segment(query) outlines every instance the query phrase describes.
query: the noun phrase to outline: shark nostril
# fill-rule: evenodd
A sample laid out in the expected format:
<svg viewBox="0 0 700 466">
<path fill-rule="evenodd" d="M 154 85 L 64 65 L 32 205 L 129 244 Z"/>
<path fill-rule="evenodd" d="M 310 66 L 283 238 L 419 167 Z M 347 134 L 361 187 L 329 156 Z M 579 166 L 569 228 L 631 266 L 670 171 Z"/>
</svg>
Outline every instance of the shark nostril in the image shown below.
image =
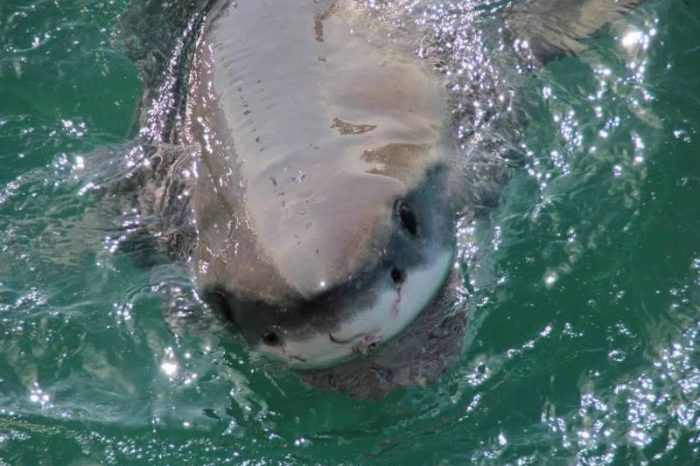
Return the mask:
<svg viewBox="0 0 700 466">
<path fill-rule="evenodd" d="M 405 280 L 405 272 L 402 270 L 395 267 L 391 269 L 391 277 L 395 284 L 398 285 L 402 284 Z"/>
<path fill-rule="evenodd" d="M 263 343 L 269 346 L 277 346 L 281 345 L 281 342 L 279 337 L 276 333 L 272 332 L 269 332 L 264 335 L 263 335 L 262 339 Z"/>
</svg>

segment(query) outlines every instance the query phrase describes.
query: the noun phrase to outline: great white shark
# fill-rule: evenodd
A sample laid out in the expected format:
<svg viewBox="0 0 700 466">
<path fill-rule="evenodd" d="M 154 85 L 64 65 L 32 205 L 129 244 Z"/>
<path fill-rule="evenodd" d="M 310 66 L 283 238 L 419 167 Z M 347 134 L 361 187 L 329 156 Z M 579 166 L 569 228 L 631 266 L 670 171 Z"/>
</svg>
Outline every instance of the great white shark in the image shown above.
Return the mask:
<svg viewBox="0 0 700 466">
<path fill-rule="evenodd" d="M 454 191 L 471 189 L 459 182 L 453 101 L 444 76 L 426 54 L 418 54 L 408 31 L 391 29 L 390 23 L 377 21 L 365 3 L 348 0 L 221 0 L 207 1 L 185 0 L 164 5 L 138 1 L 121 20 L 139 43 L 133 56 L 140 66 L 145 90 L 141 108 L 140 190 L 137 203 L 143 218 L 153 219 L 146 228 L 188 263 L 200 294 L 252 348 L 300 369 L 311 382 L 371 396 L 405 385 L 432 382 L 453 363 L 462 346 L 466 317 L 442 312 L 461 277 L 455 266 L 455 218 L 470 197 Z M 638 0 L 524 0 L 504 9 L 505 38 L 534 70 L 554 59 L 583 52 L 586 38 L 636 5 Z M 381 371 L 381 388 L 355 389 Z"/>
</svg>

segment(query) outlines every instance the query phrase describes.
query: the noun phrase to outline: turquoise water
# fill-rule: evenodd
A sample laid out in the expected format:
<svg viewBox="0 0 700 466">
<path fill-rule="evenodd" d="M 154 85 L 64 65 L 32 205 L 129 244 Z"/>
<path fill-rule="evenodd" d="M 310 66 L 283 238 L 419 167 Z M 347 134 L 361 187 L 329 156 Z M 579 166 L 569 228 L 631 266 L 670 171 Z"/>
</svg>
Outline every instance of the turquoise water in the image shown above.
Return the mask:
<svg viewBox="0 0 700 466">
<path fill-rule="evenodd" d="M 696 148 L 700 118 L 700 6 L 693 2 L 651 0 L 590 42 L 586 54 L 557 61 L 524 80 L 528 122 L 515 146 L 525 160 L 504 189 L 500 204 L 477 224 L 461 225 L 460 243 L 466 275 L 471 323 L 465 352 L 457 366 L 432 387 L 399 391 L 380 401 L 363 401 L 307 387 L 292 375 L 271 374 L 238 344 L 205 329 L 173 333 L 167 308 L 185 306 L 192 288 L 185 271 L 170 263 L 143 268 L 115 249 L 112 239 L 119 226 L 101 201 L 89 160 L 119 151 L 130 133 L 140 92 L 136 71 L 115 41 L 115 19 L 126 8 L 125 1 L 4 0 L 0 10 L 0 464 L 366 464 L 618 464 L 700 465 L 700 159 Z M 481 25 L 495 20 L 499 12 L 482 11 Z"/>
</svg>

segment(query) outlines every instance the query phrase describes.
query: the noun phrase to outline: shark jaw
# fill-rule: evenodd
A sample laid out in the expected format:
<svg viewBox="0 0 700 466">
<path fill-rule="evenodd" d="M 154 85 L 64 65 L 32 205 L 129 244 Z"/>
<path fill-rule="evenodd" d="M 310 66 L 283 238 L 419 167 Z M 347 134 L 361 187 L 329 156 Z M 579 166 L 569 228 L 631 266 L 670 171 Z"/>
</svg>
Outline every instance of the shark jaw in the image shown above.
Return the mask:
<svg viewBox="0 0 700 466">
<path fill-rule="evenodd" d="M 283 360 L 295 369 L 313 369 L 333 366 L 357 357 L 373 353 L 377 348 L 398 335 L 413 322 L 423 309 L 430 305 L 445 283 L 453 267 L 454 257 L 454 250 L 441 250 L 434 255 L 431 260 L 407 271 L 403 281 L 399 284 L 388 283 L 377 291 L 377 297 L 371 304 L 354 310 L 349 318 L 341 321 L 333 331 L 323 333 L 315 332 L 298 339 L 282 333 L 283 343 L 279 345 L 258 345 L 256 351 Z"/>
</svg>

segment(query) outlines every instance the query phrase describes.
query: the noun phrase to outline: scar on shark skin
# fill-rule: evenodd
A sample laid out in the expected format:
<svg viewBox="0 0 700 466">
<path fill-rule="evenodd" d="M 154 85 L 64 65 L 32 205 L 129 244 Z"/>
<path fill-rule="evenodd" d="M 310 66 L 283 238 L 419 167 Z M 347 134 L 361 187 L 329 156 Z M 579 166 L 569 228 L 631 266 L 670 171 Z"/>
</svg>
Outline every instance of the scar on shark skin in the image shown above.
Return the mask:
<svg viewBox="0 0 700 466">
<path fill-rule="evenodd" d="M 300 356 L 289 353 L 282 347 L 281 349 L 283 354 L 287 357 L 293 360 L 296 360 L 303 363 L 307 362 L 307 359 L 304 358 Z"/>
<path fill-rule="evenodd" d="M 370 354 L 374 352 L 378 349 L 379 343 L 382 341 L 381 336 L 377 335 L 377 331 L 373 333 L 364 335 L 360 341 L 352 347 L 352 352 L 355 354 L 360 354 L 365 355 Z"/>
<path fill-rule="evenodd" d="M 353 345 L 351 349 L 352 353 L 365 355 L 374 352 L 378 347 L 378 345 L 382 340 L 379 329 L 374 329 L 373 331 L 363 334 L 356 335 L 344 340 L 338 339 L 329 333 L 328 335 L 331 341 L 338 344 L 347 344 L 355 340 L 360 339 L 357 343 Z"/>
<path fill-rule="evenodd" d="M 401 297 L 402 285 L 398 285 L 397 288 L 397 299 L 393 302 L 391 310 L 391 313 L 390 313 L 392 317 L 396 317 L 399 313 L 399 305 L 401 302 Z"/>
</svg>

